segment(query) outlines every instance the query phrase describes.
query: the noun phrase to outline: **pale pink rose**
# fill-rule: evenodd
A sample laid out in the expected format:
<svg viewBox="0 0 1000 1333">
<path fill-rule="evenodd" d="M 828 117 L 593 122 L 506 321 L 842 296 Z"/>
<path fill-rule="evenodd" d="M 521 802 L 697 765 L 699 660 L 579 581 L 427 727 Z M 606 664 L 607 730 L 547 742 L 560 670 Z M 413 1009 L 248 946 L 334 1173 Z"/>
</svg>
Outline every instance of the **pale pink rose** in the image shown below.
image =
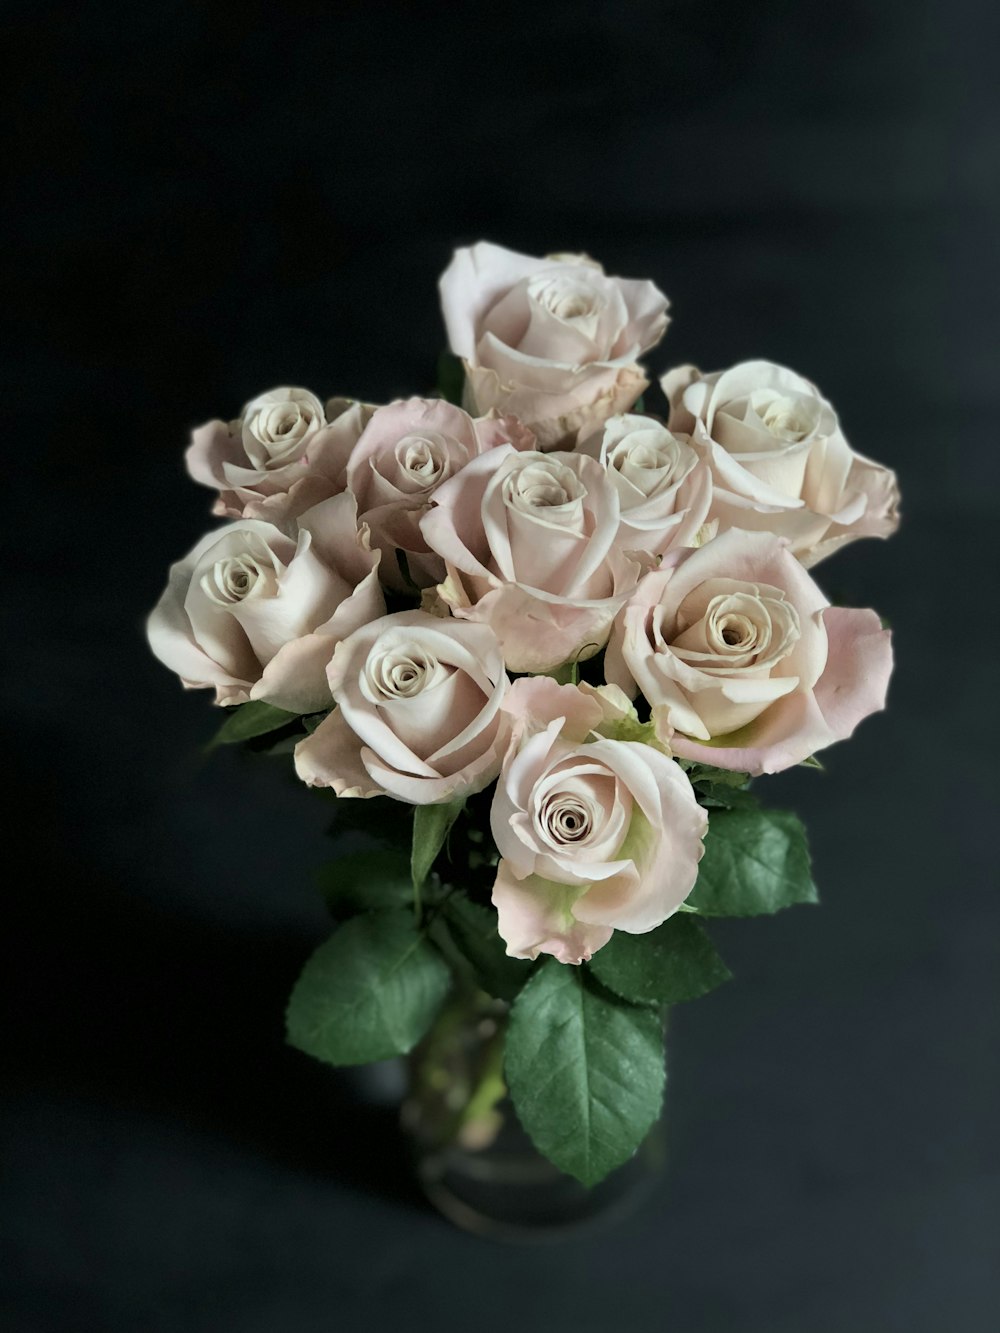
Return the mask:
<svg viewBox="0 0 1000 1333">
<path fill-rule="evenodd" d="M 618 495 L 604 468 L 595 460 L 576 453 L 518 452 L 503 445 L 473 460 L 434 493 L 432 507 L 420 523 L 427 546 L 445 560 L 448 573 L 437 593 L 457 617 L 489 623 L 500 641 L 509 668 L 516 672 L 539 672 L 594 655 L 604 645 L 614 617 L 634 587 L 643 568 L 643 556 L 622 550 Z"/>
<path fill-rule="evenodd" d="M 600 265 L 584 256 L 566 255 L 533 258 L 484 242 L 456 251 L 440 282 L 443 313 L 451 350 L 465 364 L 467 406 L 481 414 L 493 409 L 516 415 L 536 433 L 540 448 L 571 448 L 580 434 L 591 434 L 605 419 L 632 406 L 648 384 L 637 359 L 660 341 L 667 327 L 667 300 L 651 282 L 605 276 Z"/>
<path fill-rule="evenodd" d="M 488 627 L 440 619 L 417 610 L 381 617 L 338 645 L 327 675 L 336 708 L 295 752 L 296 773 L 309 785 L 332 787 L 338 796 L 363 797 L 385 794 L 415 805 L 444 803 L 485 788 L 497 775 L 511 727 L 500 706 L 509 684 L 498 642 Z"/>
<path fill-rule="evenodd" d="M 730 527 L 769 532 L 787 538 L 795 555 L 809 568 L 846 543 L 865 536 L 888 537 L 898 528 L 898 489 L 894 472 L 851 450 L 843 435 L 833 408 L 810 382 L 786 368 L 764 361 L 749 361 L 705 376 L 689 365 L 668 372 L 660 382 L 671 405 L 669 428 L 689 434 L 713 473 L 714 496 L 710 514 L 723 530 Z"/>
<path fill-rule="evenodd" d="M 601 432 L 580 443 L 580 451 L 597 458 L 606 469 L 618 493 L 622 520 L 622 544 L 660 556 L 673 547 L 695 545 L 705 537 L 704 529 L 712 496 L 712 480 L 709 468 L 691 446 L 688 436 L 673 433 L 650 415 L 619 414 L 609 419 Z"/>
<path fill-rule="evenodd" d="M 890 636 L 874 611 L 833 608 L 781 538 L 732 529 L 696 550 L 670 553 L 661 568 L 646 576 L 616 622 L 605 660 L 606 678 L 634 696 L 638 688 L 649 702 L 657 733 L 680 757 L 754 774 L 780 772 L 850 734 L 862 719 L 883 708 L 892 664 Z"/>
<path fill-rule="evenodd" d="M 319 503 L 286 528 L 256 519 L 240 519 L 206 535 L 183 560 L 171 567 L 168 587 L 148 619 L 147 633 L 154 654 L 179 675 L 187 688 L 215 687 L 217 704 L 230 705 L 257 699 L 302 714 L 331 706 L 326 669 L 338 641 L 386 611 L 378 579 L 378 553 L 370 551 L 366 529 L 358 527 L 354 497 L 346 492 Z"/>
<path fill-rule="evenodd" d="M 413 398 L 376 409 L 353 449 L 346 470 L 346 483 L 358 499 L 359 514 L 371 529 L 372 541 L 383 553 L 380 571 L 384 583 L 400 592 L 408 589 L 396 556 L 397 549 L 404 551 L 410 577 L 420 587 L 430 586 L 444 578 L 444 562 L 429 550 L 418 526 L 437 487 L 457 472 L 471 459 L 503 442 L 520 449 L 534 449 L 534 436 L 514 418 L 485 417 L 474 421 L 465 411 L 442 400 Z"/>
<path fill-rule="evenodd" d="M 534 958 L 545 952 L 570 965 L 585 962 L 609 940 L 614 930 L 645 934 L 674 913 L 694 887 L 708 821 L 684 772 L 669 756 L 646 744 L 607 739 L 596 733 L 607 713 L 596 695 L 540 677 L 515 681 L 504 704 L 515 724 L 514 740 L 505 758 L 491 812 L 491 828 L 501 859 L 493 892 L 500 934 L 513 957 Z"/>
<path fill-rule="evenodd" d="M 345 489 L 345 469 L 350 452 L 374 409 L 370 406 L 342 398 L 331 399 L 325 407 L 305 388 L 279 387 L 258 396 L 245 406 L 240 418 L 229 423 L 214 419 L 195 430 L 185 459 L 191 478 L 220 492 L 213 511 L 222 516 L 260 518 L 280 524 L 297 508 L 299 512 Z M 293 501 L 290 492 L 301 492 Z"/>
</svg>

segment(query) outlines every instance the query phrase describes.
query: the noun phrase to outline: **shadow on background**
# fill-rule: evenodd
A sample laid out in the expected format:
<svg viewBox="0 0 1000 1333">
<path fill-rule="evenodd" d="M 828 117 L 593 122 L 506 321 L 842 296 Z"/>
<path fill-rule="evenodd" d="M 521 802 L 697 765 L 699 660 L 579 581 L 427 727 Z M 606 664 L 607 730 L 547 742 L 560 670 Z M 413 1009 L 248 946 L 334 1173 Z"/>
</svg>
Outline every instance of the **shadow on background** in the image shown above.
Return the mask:
<svg viewBox="0 0 1000 1333">
<path fill-rule="evenodd" d="M 133 883 L 118 882 L 69 840 L 54 839 L 38 844 L 29 873 L 45 890 L 15 922 L 24 951 L 6 977 L 13 982 L 15 1022 L 8 1031 L 6 1072 L 9 1093 L 69 1099 L 136 1115 L 175 1120 L 201 1135 L 218 1136 L 285 1167 L 413 1206 L 423 1206 L 398 1129 L 398 1097 L 405 1081 L 402 1070 L 390 1065 L 335 1071 L 304 1056 L 284 1044 L 283 1015 L 291 985 L 321 934 L 312 940 L 280 923 L 255 930 L 189 915 L 143 899 Z M 29 826 L 50 803 L 46 784 L 22 767 L 15 795 L 25 801 L 16 825 Z M 307 883 L 292 888 L 307 895 Z"/>
</svg>

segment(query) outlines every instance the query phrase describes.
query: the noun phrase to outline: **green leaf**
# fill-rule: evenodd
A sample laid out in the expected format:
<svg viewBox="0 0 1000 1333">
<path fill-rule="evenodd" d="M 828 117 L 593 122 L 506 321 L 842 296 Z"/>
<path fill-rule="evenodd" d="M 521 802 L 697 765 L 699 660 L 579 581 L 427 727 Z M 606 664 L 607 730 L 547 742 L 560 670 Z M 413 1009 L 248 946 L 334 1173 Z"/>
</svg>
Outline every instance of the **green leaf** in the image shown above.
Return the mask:
<svg viewBox="0 0 1000 1333">
<path fill-rule="evenodd" d="M 332 914 L 337 917 L 349 916 L 359 912 L 408 906 L 412 898 L 412 883 L 408 861 L 402 852 L 376 850 L 359 852 L 343 856 L 321 869 L 317 875 L 318 886 Z"/>
<path fill-rule="evenodd" d="M 505 1065 L 506 1079 L 519 1119 L 538 1150 L 563 1171 L 591 1187 L 633 1154 L 660 1113 L 665 1077 L 662 1020 L 654 1009 L 630 1005 L 597 986 L 584 970 L 549 959 L 533 975 L 518 996 L 511 1010 Z"/>
<path fill-rule="evenodd" d="M 737 809 L 758 809 L 758 799 L 749 791 L 729 785 L 712 781 L 702 780 L 695 787 L 696 796 L 701 804 L 714 808 Z"/>
<path fill-rule="evenodd" d="M 297 719 L 299 715 L 273 706 L 262 701 L 251 701 L 230 709 L 229 714 L 209 744 L 209 749 L 219 745 L 240 743 L 261 736 L 285 726 Z"/>
<path fill-rule="evenodd" d="M 721 810 L 711 813 L 698 880 L 687 902 L 705 916 L 749 916 L 772 913 L 794 904 L 818 902 L 818 895 L 810 873 L 810 860 L 804 827 L 790 811 L 760 810 Z"/>
<path fill-rule="evenodd" d="M 749 784 L 749 775 L 745 772 L 720 768 L 699 762 L 680 759 L 679 764 L 685 769 L 692 784 L 697 785 L 709 783 L 744 789 Z"/>
<path fill-rule="evenodd" d="M 443 902 L 442 909 L 455 945 L 471 965 L 479 985 L 493 997 L 509 1001 L 513 999 L 527 979 L 531 966 L 528 960 L 511 958 L 506 954 L 505 946 L 498 933 L 496 913 L 468 898 L 464 893 L 454 892 Z"/>
<path fill-rule="evenodd" d="M 569 684 L 576 685 L 579 680 L 579 664 L 577 660 L 573 659 L 545 673 L 561 685 Z"/>
<path fill-rule="evenodd" d="M 411 866 L 412 882 L 415 899 L 419 907 L 421 890 L 456 818 L 464 807 L 465 801 L 463 797 L 453 802 L 433 805 L 417 806 L 414 813 L 411 856 Z"/>
<path fill-rule="evenodd" d="M 462 406 L 465 381 L 465 374 L 462 361 L 448 350 L 444 350 L 439 354 L 437 366 L 437 386 L 440 396 L 447 401 L 460 407 Z"/>
<path fill-rule="evenodd" d="M 730 978 L 731 974 L 715 950 L 704 928 L 689 915 L 675 915 L 651 932 L 638 935 L 615 931 L 609 942 L 594 955 L 589 966 L 602 983 L 624 999 L 637 1004 L 668 1004 L 694 999 L 709 992 Z"/>
<path fill-rule="evenodd" d="M 825 771 L 824 765 L 819 761 L 815 755 L 811 755 L 800 762 L 799 766 L 820 771 Z"/>
<path fill-rule="evenodd" d="M 426 1032 L 450 985 L 450 973 L 444 961 L 418 930 L 411 912 L 405 910 L 358 915 L 339 928 L 309 959 L 291 995 L 286 1017 L 287 1038 L 291 1045 L 320 1060 L 335 1065 L 362 1064 L 408 1052 Z"/>
</svg>

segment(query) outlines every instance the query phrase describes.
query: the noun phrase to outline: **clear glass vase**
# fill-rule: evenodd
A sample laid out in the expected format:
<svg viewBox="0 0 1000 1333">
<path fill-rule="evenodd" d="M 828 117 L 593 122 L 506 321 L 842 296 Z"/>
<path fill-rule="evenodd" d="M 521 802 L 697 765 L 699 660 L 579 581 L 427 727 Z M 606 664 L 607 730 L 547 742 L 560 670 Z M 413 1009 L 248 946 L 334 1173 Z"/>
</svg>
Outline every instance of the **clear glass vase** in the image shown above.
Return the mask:
<svg viewBox="0 0 1000 1333">
<path fill-rule="evenodd" d="M 481 993 L 464 992 L 452 998 L 409 1061 L 409 1088 L 402 1107 L 402 1125 L 411 1145 L 417 1177 L 426 1196 L 447 1219 L 470 1232 L 498 1239 L 521 1241 L 554 1239 L 568 1232 L 609 1223 L 631 1211 L 644 1198 L 666 1158 L 662 1118 L 633 1157 L 590 1190 L 556 1168 L 535 1149 L 518 1120 L 502 1079 L 507 1006 Z"/>
</svg>

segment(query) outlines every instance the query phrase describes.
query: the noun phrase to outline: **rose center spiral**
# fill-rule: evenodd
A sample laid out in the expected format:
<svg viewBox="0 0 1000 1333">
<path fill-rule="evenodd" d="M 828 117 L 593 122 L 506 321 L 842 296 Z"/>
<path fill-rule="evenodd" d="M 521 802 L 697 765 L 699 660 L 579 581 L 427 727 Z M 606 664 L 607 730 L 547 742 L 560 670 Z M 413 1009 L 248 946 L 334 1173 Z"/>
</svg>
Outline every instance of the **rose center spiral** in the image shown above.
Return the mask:
<svg viewBox="0 0 1000 1333">
<path fill-rule="evenodd" d="M 547 522 L 571 524 L 576 520 L 580 503 L 586 495 L 586 489 L 574 471 L 566 465 L 550 460 L 528 463 L 506 478 L 503 490 L 504 500 L 507 505 L 521 512 L 544 509 Z"/>
<path fill-rule="evenodd" d="M 395 446 L 394 454 L 398 466 L 412 481 L 425 488 L 437 485 L 448 475 L 449 463 L 447 444 L 444 438 L 437 434 L 428 433 L 405 435 Z"/>
<path fill-rule="evenodd" d="M 592 288 L 582 283 L 564 278 L 542 278 L 529 283 L 528 290 L 529 298 L 557 319 L 564 322 L 589 321 L 600 314 L 604 305 L 602 297 Z"/>
<path fill-rule="evenodd" d="M 544 802 L 540 815 L 545 828 L 552 840 L 558 844 L 572 844 L 585 841 L 594 830 L 594 811 L 578 796 L 555 792 Z"/>
<path fill-rule="evenodd" d="M 266 597 L 277 592 L 277 582 L 272 555 L 264 543 L 258 543 L 259 549 L 250 549 L 218 560 L 200 577 L 201 588 L 209 601 L 220 607 L 233 607 L 248 599 Z"/>
<path fill-rule="evenodd" d="M 414 646 L 409 648 L 396 648 L 372 655 L 366 667 L 366 676 L 370 690 L 376 699 L 395 700 L 414 698 L 445 679 L 452 674 L 453 668 L 446 667 L 431 653 L 421 648 Z"/>
<path fill-rule="evenodd" d="M 800 442 L 812 434 L 818 425 L 820 409 L 818 401 L 802 395 L 776 395 L 763 391 L 751 395 L 751 408 L 768 432 L 778 440 L 791 443 Z"/>
</svg>

